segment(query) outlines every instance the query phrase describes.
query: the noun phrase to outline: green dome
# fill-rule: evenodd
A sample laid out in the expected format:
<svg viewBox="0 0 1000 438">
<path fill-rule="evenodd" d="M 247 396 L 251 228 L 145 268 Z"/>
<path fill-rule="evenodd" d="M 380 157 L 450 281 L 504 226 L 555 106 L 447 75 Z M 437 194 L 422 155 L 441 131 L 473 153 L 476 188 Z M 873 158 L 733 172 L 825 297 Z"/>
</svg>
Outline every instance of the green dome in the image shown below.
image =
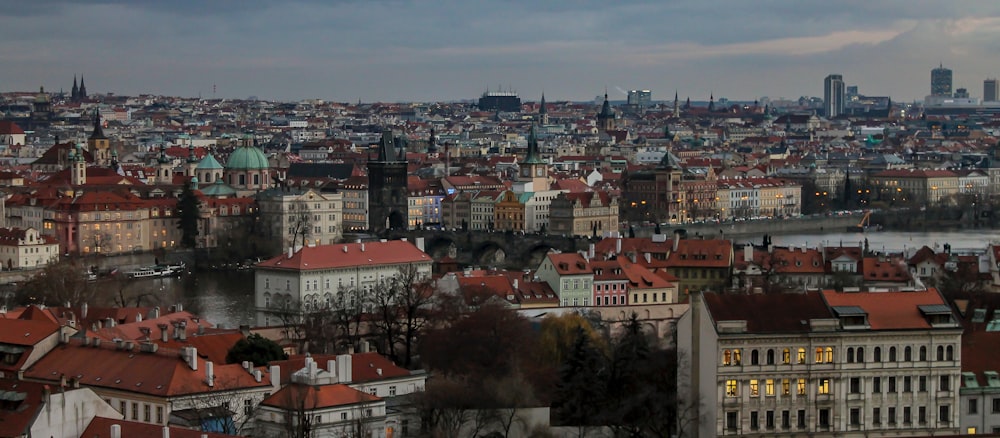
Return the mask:
<svg viewBox="0 0 1000 438">
<path fill-rule="evenodd" d="M 213 155 L 209 153 L 205 155 L 199 163 L 196 168 L 196 170 L 222 170 L 223 168 L 221 164 L 215 159 Z"/>
<path fill-rule="evenodd" d="M 267 158 L 261 150 L 253 146 L 241 146 L 230 155 L 226 165 L 226 170 L 261 170 L 269 168 L 269 163 Z"/>
</svg>

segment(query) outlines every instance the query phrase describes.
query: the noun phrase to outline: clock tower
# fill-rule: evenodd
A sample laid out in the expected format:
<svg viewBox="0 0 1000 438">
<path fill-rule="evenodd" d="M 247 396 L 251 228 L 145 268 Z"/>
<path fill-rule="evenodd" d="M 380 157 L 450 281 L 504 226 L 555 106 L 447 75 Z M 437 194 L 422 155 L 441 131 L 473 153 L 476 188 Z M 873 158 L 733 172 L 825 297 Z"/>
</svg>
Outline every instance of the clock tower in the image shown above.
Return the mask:
<svg viewBox="0 0 1000 438">
<path fill-rule="evenodd" d="M 535 192 L 545 191 L 549 190 L 548 169 L 548 165 L 540 157 L 534 124 L 532 125 L 528 140 L 528 149 L 526 158 L 520 167 L 519 182 L 530 182 L 532 186 L 530 191 Z"/>
</svg>

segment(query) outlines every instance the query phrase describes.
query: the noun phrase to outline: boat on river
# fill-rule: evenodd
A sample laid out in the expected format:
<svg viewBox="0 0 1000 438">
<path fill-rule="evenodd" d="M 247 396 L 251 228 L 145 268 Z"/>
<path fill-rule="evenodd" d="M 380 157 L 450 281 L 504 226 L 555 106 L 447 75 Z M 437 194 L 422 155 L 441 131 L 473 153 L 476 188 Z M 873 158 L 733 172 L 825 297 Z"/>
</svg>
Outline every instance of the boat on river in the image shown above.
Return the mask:
<svg viewBox="0 0 1000 438">
<path fill-rule="evenodd" d="M 174 277 L 182 275 L 185 271 L 185 264 L 182 262 L 178 263 L 166 264 L 161 264 L 137 268 L 137 269 L 125 272 L 125 275 L 129 278 L 136 279 L 151 278 Z"/>
</svg>

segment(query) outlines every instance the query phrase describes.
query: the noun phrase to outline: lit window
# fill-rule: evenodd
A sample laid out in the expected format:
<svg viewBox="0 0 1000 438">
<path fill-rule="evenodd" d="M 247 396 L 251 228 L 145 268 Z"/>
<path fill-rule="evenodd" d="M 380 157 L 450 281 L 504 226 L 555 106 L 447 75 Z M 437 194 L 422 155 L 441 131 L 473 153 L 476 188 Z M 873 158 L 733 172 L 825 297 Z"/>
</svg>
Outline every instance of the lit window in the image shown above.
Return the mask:
<svg viewBox="0 0 1000 438">
<path fill-rule="evenodd" d="M 797 354 L 797 360 L 798 364 L 805 364 L 806 362 L 806 352 L 805 348 L 799 348 Z"/>
<path fill-rule="evenodd" d="M 734 397 L 738 396 L 738 384 L 736 380 L 726 380 L 726 396 L 730 397 Z"/>
<path fill-rule="evenodd" d="M 767 379 L 766 381 L 765 388 L 765 392 L 766 396 L 773 396 L 775 395 L 775 391 L 774 380 L 772 379 Z"/>
<path fill-rule="evenodd" d="M 805 395 L 806 393 L 806 379 L 800 378 L 797 382 L 797 394 L 800 395 Z"/>
<path fill-rule="evenodd" d="M 830 388 L 830 379 L 826 378 L 823 378 L 818 380 L 818 394 L 829 394 Z"/>
<path fill-rule="evenodd" d="M 750 380 L 749 385 L 750 396 L 754 397 L 759 396 L 759 392 L 758 381 L 759 380 L 754 379 Z"/>
</svg>

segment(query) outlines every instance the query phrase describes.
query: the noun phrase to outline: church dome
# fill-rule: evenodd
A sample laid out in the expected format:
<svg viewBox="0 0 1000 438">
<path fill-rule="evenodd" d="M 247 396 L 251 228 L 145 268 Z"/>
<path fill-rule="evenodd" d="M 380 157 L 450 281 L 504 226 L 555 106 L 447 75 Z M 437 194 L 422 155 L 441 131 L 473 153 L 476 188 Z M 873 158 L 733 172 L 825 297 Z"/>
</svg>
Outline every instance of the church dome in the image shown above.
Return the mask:
<svg viewBox="0 0 1000 438">
<path fill-rule="evenodd" d="M 267 157 L 261 150 L 254 146 L 241 146 L 231 153 L 225 166 L 227 170 L 261 170 L 269 168 L 269 163 Z"/>
</svg>

